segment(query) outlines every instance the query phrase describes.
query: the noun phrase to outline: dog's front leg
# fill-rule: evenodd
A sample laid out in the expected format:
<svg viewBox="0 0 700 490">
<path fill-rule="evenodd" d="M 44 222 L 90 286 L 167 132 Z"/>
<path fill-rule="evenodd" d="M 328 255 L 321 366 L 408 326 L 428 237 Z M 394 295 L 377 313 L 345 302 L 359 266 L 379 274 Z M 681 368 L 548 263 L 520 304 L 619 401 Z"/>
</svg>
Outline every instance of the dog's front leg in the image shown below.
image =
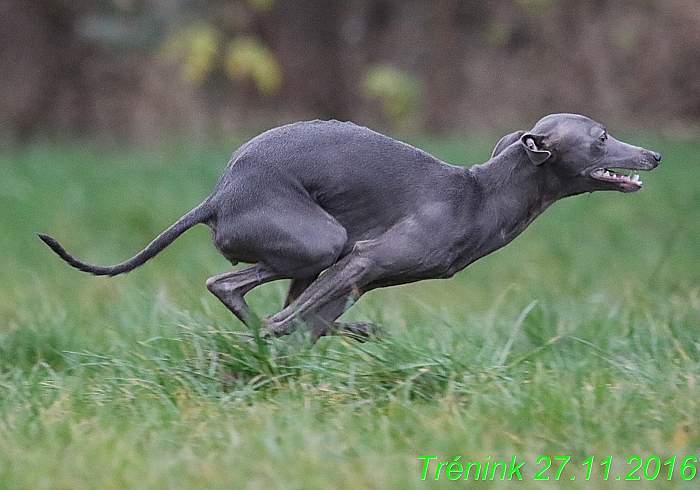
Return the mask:
<svg viewBox="0 0 700 490">
<path fill-rule="evenodd" d="M 263 320 L 266 334 L 280 336 L 292 333 L 296 328 L 296 319 L 303 321 L 308 318 L 313 323 L 317 321 L 314 317 L 331 325 L 361 294 L 362 287 L 374 279 L 376 272 L 370 259 L 351 253 L 327 270 L 306 289 L 295 301 L 278 313 Z M 320 323 L 315 336 L 325 335 L 328 331 L 321 328 Z"/>
</svg>

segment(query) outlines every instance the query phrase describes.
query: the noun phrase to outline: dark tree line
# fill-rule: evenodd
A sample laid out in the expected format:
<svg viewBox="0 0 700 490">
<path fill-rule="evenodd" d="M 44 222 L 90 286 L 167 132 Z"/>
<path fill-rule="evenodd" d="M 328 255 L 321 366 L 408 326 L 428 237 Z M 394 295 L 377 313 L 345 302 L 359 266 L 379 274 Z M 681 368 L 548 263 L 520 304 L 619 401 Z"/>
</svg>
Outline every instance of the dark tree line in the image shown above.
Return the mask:
<svg viewBox="0 0 700 490">
<path fill-rule="evenodd" d="M 0 136 L 22 138 L 51 133 L 146 139 L 175 131 L 204 135 L 248 125 L 264 125 L 308 117 L 351 119 L 362 123 L 441 132 L 477 128 L 504 128 L 555 111 L 578 111 L 603 120 L 645 126 L 700 122 L 700 2 L 689 0 L 453 0 L 145 0 L 0 0 Z"/>
</svg>

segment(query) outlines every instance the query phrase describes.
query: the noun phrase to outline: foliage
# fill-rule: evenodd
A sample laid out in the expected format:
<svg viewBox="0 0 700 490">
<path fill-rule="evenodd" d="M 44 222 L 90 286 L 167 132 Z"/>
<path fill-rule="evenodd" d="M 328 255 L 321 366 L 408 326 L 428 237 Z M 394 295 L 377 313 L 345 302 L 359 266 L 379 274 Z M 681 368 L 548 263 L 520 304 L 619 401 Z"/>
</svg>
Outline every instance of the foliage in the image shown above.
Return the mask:
<svg viewBox="0 0 700 490">
<path fill-rule="evenodd" d="M 439 133 L 463 128 L 493 130 L 555 112 L 581 112 L 605 122 L 676 130 L 700 122 L 700 72 L 700 2 L 681 0 L 629 0 L 609 1 L 503 0 L 484 2 L 469 0 L 435 0 L 428 9 L 423 0 L 344 1 L 308 0 L 299 3 L 267 0 L 70 1 L 4 0 L 0 5 L 0 66 L 11 66 L 0 79 L 0 138 L 51 133 L 113 137 L 122 135 L 141 142 L 184 129 L 187 133 L 214 134 L 218 131 L 301 118 L 331 118 L 417 127 Z"/>
<path fill-rule="evenodd" d="M 362 318 L 385 325 L 385 339 L 364 344 L 337 338 L 323 339 L 311 348 L 303 331 L 282 339 L 258 342 L 203 287 L 206 278 L 229 267 L 209 243 L 206 228 L 194 228 L 146 266 L 122 278 L 93 278 L 67 268 L 32 233 L 37 231 L 53 233 L 76 255 L 98 263 L 117 262 L 133 253 L 208 193 L 235 143 L 204 146 L 186 145 L 147 149 L 99 149 L 88 144 L 38 144 L 5 152 L 0 158 L 1 255 L 0 322 L 0 488 L 20 488 L 434 488 L 446 479 L 421 481 L 422 455 L 434 455 L 442 462 L 509 459 L 524 461 L 521 488 L 542 488 L 534 480 L 539 455 L 571 455 L 565 474 L 568 488 L 586 488 L 583 461 L 596 457 L 591 481 L 597 489 L 616 486 L 603 480 L 601 461 L 612 455 L 614 476 L 629 472 L 628 457 L 682 459 L 700 450 L 700 268 L 697 263 L 698 223 L 697 144 L 636 141 L 664 153 L 662 166 L 644 178 L 645 188 L 634 196 L 612 193 L 570 198 L 552 207 L 510 246 L 474 264 L 450 281 L 434 281 L 370 292 L 347 314 L 349 321 Z M 489 156 L 490 143 L 426 140 L 422 146 L 455 163 L 472 164 Z M 252 308 L 261 315 L 273 313 L 283 300 L 284 285 L 268 284 L 249 294 Z M 677 472 L 669 482 L 662 472 L 653 488 L 686 488 Z"/>
<path fill-rule="evenodd" d="M 201 23 L 172 35 L 165 43 L 162 49 L 162 55 L 165 60 L 181 64 L 181 76 L 185 82 L 200 86 L 212 72 L 217 61 L 221 34 L 209 24 Z"/>
<path fill-rule="evenodd" d="M 227 49 L 226 64 L 226 71 L 232 79 L 239 79 L 251 77 L 260 93 L 269 95 L 279 91 L 281 83 L 281 74 L 277 63 L 271 52 L 260 40 L 253 37 L 240 37 L 231 41 Z"/>
<path fill-rule="evenodd" d="M 279 90 L 281 82 L 280 70 L 274 57 L 268 48 L 258 39 L 252 36 L 241 35 L 225 42 L 223 33 L 209 24 L 201 23 L 189 28 L 176 32 L 167 39 L 162 49 L 162 59 L 180 66 L 182 79 L 186 82 L 200 87 L 217 69 L 222 67 L 227 75 L 234 80 L 251 79 L 260 93 L 266 95 L 273 94 Z"/>
<path fill-rule="evenodd" d="M 364 94 L 368 98 L 379 101 L 384 112 L 392 123 L 397 124 L 414 117 L 417 112 L 421 95 L 420 85 L 415 76 L 387 65 L 377 65 L 370 68 L 364 76 L 362 86 Z"/>
</svg>

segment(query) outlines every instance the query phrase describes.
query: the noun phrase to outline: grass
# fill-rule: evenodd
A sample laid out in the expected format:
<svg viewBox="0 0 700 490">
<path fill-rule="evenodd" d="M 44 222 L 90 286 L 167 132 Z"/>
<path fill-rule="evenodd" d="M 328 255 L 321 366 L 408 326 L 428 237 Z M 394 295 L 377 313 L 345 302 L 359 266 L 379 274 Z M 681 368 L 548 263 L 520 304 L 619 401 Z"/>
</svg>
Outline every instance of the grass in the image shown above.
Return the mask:
<svg viewBox="0 0 700 490">
<path fill-rule="evenodd" d="M 700 239 L 700 170 L 695 163 L 700 147 L 690 143 L 633 138 L 636 142 L 661 151 L 665 159 L 638 194 L 601 193 L 568 199 L 553 206 L 511 245 L 474 264 L 455 278 L 375 291 L 365 296 L 345 317 L 382 323 L 388 333 L 384 341 L 361 343 L 332 337 L 309 348 L 306 334 L 258 342 L 203 287 L 207 277 L 227 270 L 227 263 L 216 253 L 204 227 L 193 229 L 146 266 L 121 278 L 93 278 L 67 268 L 33 234 L 51 233 L 80 258 L 103 264 L 124 260 L 208 194 L 237 141 L 207 146 L 194 143 L 144 149 L 39 143 L 24 148 L 6 149 L 0 156 L 0 426 L 0 488 L 192 488 L 293 489 L 436 488 L 453 485 L 459 462 L 520 461 L 522 482 L 477 482 L 486 487 L 502 484 L 520 488 L 556 488 L 557 459 L 545 473 L 548 483 L 533 479 L 546 463 L 540 456 L 571 456 L 560 476 L 567 488 L 620 488 L 615 476 L 640 476 L 649 488 L 693 488 L 700 476 L 685 481 L 679 472 L 686 456 L 700 457 L 700 266 L 696 249 Z M 420 145 L 453 163 L 470 164 L 486 159 L 491 146 L 480 141 L 428 140 Z M 284 295 L 284 284 L 269 284 L 249 294 L 252 307 L 262 316 L 276 311 Z M 605 459 L 611 455 L 609 482 L 604 480 Z M 423 481 L 423 456 L 433 456 Z M 649 463 L 635 472 L 634 455 Z M 658 477 L 650 482 L 656 464 L 654 455 L 662 465 Z M 444 466 L 435 482 L 437 462 L 456 463 Z M 685 476 L 697 465 L 688 459 Z M 666 475 L 675 455 L 671 481 Z"/>
</svg>

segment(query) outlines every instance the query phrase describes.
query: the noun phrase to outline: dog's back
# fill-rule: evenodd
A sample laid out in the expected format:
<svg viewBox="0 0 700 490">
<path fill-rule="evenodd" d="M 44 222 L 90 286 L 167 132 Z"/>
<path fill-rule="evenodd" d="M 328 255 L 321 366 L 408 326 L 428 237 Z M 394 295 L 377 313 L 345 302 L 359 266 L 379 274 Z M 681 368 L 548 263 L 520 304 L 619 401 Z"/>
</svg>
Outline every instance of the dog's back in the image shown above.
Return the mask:
<svg viewBox="0 0 700 490">
<path fill-rule="evenodd" d="M 292 124 L 269 130 L 245 144 L 234 153 L 212 196 L 216 208 L 225 209 L 227 213 L 240 214 L 241 206 L 263 208 L 274 200 L 311 200 L 336 219 L 347 230 L 351 242 L 386 230 L 402 218 L 416 213 L 421 204 L 449 198 L 450 187 L 458 185 L 464 173 L 419 149 L 352 123 L 333 121 L 311 121 Z"/>
</svg>

